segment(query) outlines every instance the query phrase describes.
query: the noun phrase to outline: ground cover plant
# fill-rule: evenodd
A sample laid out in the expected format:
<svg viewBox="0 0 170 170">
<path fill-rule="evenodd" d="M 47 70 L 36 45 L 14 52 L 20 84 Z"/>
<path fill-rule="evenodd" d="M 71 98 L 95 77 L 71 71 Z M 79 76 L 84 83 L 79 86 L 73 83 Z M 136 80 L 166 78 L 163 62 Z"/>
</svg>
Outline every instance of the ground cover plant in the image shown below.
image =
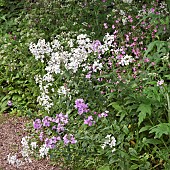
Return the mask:
<svg viewBox="0 0 170 170">
<path fill-rule="evenodd" d="M 39 159 L 50 158 L 53 164 L 59 164 L 70 169 L 89 169 L 106 170 L 117 169 L 128 170 L 138 169 L 142 170 L 149 169 L 170 169 L 170 83 L 170 46 L 169 1 L 134 1 L 130 0 L 116 1 L 105 0 L 87 1 L 45 1 L 26 1 L 22 8 L 26 10 L 15 15 L 7 22 L 1 21 L 5 26 L 1 33 L 1 44 L 0 59 L 2 63 L 0 69 L 1 73 L 1 112 L 7 111 L 16 112 L 20 115 L 26 115 L 34 120 L 28 126 L 30 133 L 29 137 L 23 137 L 22 143 L 23 147 L 22 155 L 28 160 L 32 157 Z"/>
</svg>

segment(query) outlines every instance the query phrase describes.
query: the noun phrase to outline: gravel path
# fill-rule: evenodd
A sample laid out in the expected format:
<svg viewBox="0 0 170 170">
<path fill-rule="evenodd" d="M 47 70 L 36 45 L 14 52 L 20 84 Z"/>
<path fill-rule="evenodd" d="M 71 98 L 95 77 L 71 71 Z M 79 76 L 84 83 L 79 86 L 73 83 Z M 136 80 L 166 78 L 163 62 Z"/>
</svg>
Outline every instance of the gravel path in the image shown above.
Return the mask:
<svg viewBox="0 0 170 170">
<path fill-rule="evenodd" d="M 8 156 L 11 152 L 11 155 L 16 155 L 14 154 L 18 153 L 17 155 L 18 159 L 22 158 L 21 154 L 19 154 L 19 150 L 20 152 L 22 147 L 21 144 L 21 140 L 23 136 L 27 136 L 26 135 L 24 124 L 29 121 L 25 118 L 21 118 L 11 117 L 10 118 L 8 114 L 3 114 L 3 116 L 0 116 L 0 170 L 63 170 L 59 168 L 51 165 L 49 165 L 48 160 L 42 159 L 44 160 L 39 161 L 35 160 L 32 160 L 32 163 L 25 163 L 25 164 L 18 167 L 19 168 L 12 166 L 14 165 L 10 165 L 7 160 L 7 154 Z"/>
</svg>

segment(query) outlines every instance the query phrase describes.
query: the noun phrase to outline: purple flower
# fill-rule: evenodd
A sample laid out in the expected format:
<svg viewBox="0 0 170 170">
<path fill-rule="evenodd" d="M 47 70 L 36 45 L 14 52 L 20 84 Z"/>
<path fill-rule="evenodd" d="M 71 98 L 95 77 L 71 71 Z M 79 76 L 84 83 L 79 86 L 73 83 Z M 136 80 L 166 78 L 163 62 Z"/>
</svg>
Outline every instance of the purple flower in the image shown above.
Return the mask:
<svg viewBox="0 0 170 170">
<path fill-rule="evenodd" d="M 70 143 L 73 144 L 77 143 L 77 139 L 76 141 L 74 137 L 71 133 L 70 135 Z"/>
<path fill-rule="evenodd" d="M 65 146 L 66 145 L 70 143 L 68 142 L 70 142 L 68 138 L 67 139 L 68 135 L 66 133 L 63 138 Z"/>
<path fill-rule="evenodd" d="M 86 119 L 84 119 L 84 124 L 86 124 L 90 126 L 92 126 L 95 122 L 94 120 L 93 122 L 93 117 L 92 116 L 88 116 L 88 118 Z"/>
<path fill-rule="evenodd" d="M 63 125 L 59 123 L 57 127 L 57 132 L 60 133 L 62 131 L 64 131 L 64 126 Z"/>
<path fill-rule="evenodd" d="M 41 120 L 40 119 L 36 119 L 33 123 L 34 130 L 35 129 L 40 129 L 42 127 Z"/>
<path fill-rule="evenodd" d="M 45 144 L 47 148 L 52 148 L 50 149 L 54 148 L 55 144 L 54 146 L 52 139 L 50 139 L 46 138 L 45 140 Z"/>
<path fill-rule="evenodd" d="M 85 104 L 83 99 L 77 99 L 75 102 L 75 108 L 79 109 L 78 110 L 79 115 L 84 114 L 82 113 L 87 113 L 89 111 L 88 106 L 89 105 Z"/>
<path fill-rule="evenodd" d="M 52 118 L 48 116 L 45 116 L 42 121 L 43 122 L 43 126 L 49 127 L 50 125 L 50 121 L 52 121 Z"/>
<path fill-rule="evenodd" d="M 10 99 L 7 103 L 8 106 L 12 106 L 13 104 L 11 100 Z"/>
<path fill-rule="evenodd" d="M 76 141 L 74 137 L 71 133 L 70 135 L 65 134 L 64 138 L 63 136 L 64 144 L 67 145 L 70 143 L 73 144 L 77 143 L 77 139 Z"/>
<path fill-rule="evenodd" d="M 43 141 L 43 132 L 41 132 L 39 136 L 40 141 Z"/>
<path fill-rule="evenodd" d="M 68 115 L 65 115 L 61 113 L 60 114 L 56 114 L 56 117 L 54 122 L 56 123 L 60 123 L 60 122 L 64 123 L 64 125 L 68 123 Z"/>
</svg>

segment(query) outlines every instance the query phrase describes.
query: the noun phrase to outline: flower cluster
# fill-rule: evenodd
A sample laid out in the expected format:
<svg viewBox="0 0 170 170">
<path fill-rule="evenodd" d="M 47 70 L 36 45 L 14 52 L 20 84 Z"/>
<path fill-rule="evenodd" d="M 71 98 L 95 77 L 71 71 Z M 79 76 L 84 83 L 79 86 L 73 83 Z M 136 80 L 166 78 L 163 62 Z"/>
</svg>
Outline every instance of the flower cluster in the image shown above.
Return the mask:
<svg viewBox="0 0 170 170">
<path fill-rule="evenodd" d="M 113 148 L 116 146 L 116 141 L 115 137 L 110 134 L 111 135 L 107 135 L 105 138 L 105 139 L 104 143 L 100 146 L 104 149 L 107 147 L 105 146 L 110 146 L 108 147 L 112 148 L 112 152 L 113 152 L 117 149 Z"/>
<path fill-rule="evenodd" d="M 74 137 L 72 134 L 67 135 L 69 134 L 65 134 L 63 138 L 65 146 L 66 145 L 70 144 L 69 143 L 73 144 L 77 143 L 77 139 L 76 141 Z"/>
<path fill-rule="evenodd" d="M 94 120 L 93 122 L 93 117 L 92 116 L 88 116 L 88 118 L 86 119 L 84 119 L 84 124 L 88 124 L 86 125 L 91 126 L 96 123 L 95 122 Z"/>
<path fill-rule="evenodd" d="M 75 104 L 75 108 L 78 109 L 78 114 L 81 115 L 84 113 L 87 113 L 89 111 L 88 106 L 89 105 L 85 104 L 83 99 L 76 99 Z"/>
<path fill-rule="evenodd" d="M 61 114 L 56 114 L 56 116 L 55 118 L 47 116 L 45 116 L 42 120 L 38 119 L 37 119 L 33 122 L 33 126 L 37 133 L 39 133 L 39 138 L 42 143 L 43 143 L 41 146 L 39 150 L 40 157 L 44 157 L 48 155 L 49 150 L 52 149 L 56 148 L 56 147 L 59 143 L 59 141 L 64 141 L 62 142 L 66 145 L 70 143 L 71 144 L 75 144 L 77 141 L 72 134 L 64 134 L 65 129 L 65 125 L 68 124 L 68 115 L 64 115 L 63 113 L 59 113 Z M 58 135 L 56 135 L 51 137 L 50 138 L 48 134 L 46 134 L 46 130 L 48 131 L 49 129 L 52 133 L 54 131 L 58 133 Z M 34 146 L 35 145 L 31 146 L 34 147 Z"/>
</svg>

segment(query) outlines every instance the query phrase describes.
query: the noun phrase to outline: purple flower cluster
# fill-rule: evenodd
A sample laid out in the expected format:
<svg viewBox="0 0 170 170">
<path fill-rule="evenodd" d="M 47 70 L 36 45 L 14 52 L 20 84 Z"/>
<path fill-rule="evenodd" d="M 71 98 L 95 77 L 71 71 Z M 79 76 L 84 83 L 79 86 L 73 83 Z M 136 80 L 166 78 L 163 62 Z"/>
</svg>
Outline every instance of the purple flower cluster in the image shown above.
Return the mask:
<svg viewBox="0 0 170 170">
<path fill-rule="evenodd" d="M 75 108 L 78 109 L 78 114 L 81 115 L 84 113 L 87 113 L 89 111 L 88 106 L 89 105 L 85 104 L 83 99 L 77 99 L 75 102 Z"/>
<path fill-rule="evenodd" d="M 47 148 L 54 149 L 57 142 L 58 141 L 62 140 L 61 139 L 59 135 L 58 137 L 53 136 L 53 137 L 49 139 L 50 138 L 46 138 L 45 140 L 45 144 Z"/>
<path fill-rule="evenodd" d="M 65 115 L 61 113 L 60 114 L 56 114 L 56 117 L 54 118 L 47 116 L 45 116 L 42 120 L 42 122 L 40 119 L 36 119 L 33 123 L 33 126 L 35 130 L 41 129 L 43 125 L 45 127 L 51 127 L 49 126 L 53 123 L 57 123 L 56 124 L 52 126 L 52 130 L 57 130 L 58 134 L 59 133 L 62 131 L 64 131 L 64 127 L 68 122 L 68 115 Z"/>
<path fill-rule="evenodd" d="M 95 124 L 95 121 L 93 121 L 93 117 L 92 116 L 88 116 L 88 118 L 86 119 L 84 119 L 84 124 L 86 124 L 90 126 L 93 126 L 91 125 Z"/>
<path fill-rule="evenodd" d="M 41 129 L 42 125 L 41 120 L 40 119 L 36 119 L 33 123 L 33 126 L 35 130 Z"/>
<path fill-rule="evenodd" d="M 66 145 L 70 143 L 71 144 L 75 144 L 77 141 L 72 134 L 68 135 L 69 134 L 65 134 L 64 137 L 62 137 L 63 135 L 59 132 L 63 132 L 64 131 L 64 127 L 68 122 L 68 115 L 65 115 L 62 113 L 58 114 L 57 113 L 55 118 L 54 118 L 47 116 L 45 116 L 42 120 L 42 122 L 40 119 L 36 119 L 33 123 L 33 125 L 34 129 L 38 131 L 39 130 L 41 129 L 39 136 L 40 141 L 42 142 L 44 141 L 46 147 L 50 149 L 54 149 L 58 141 L 63 140 L 64 144 Z M 43 127 L 50 128 L 52 129 L 50 130 L 56 130 L 58 132 L 59 136 L 54 136 L 50 138 L 46 137 L 45 130 L 44 132 Z"/>
<path fill-rule="evenodd" d="M 70 144 L 69 143 L 73 144 L 77 143 L 77 139 L 76 141 L 74 137 L 71 133 L 70 135 L 65 134 L 63 138 L 65 146 L 66 145 Z"/>
</svg>

